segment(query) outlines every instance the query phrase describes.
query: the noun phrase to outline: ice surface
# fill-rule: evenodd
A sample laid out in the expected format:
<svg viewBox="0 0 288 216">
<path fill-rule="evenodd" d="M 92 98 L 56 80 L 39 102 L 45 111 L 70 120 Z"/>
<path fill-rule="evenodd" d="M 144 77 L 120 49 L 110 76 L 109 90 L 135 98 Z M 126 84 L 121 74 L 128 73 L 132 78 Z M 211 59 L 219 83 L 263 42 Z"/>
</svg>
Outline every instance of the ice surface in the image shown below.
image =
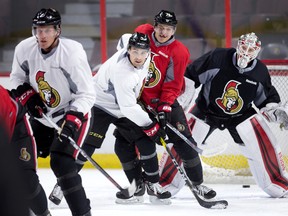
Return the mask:
<svg viewBox="0 0 288 216">
<path fill-rule="evenodd" d="M 143 204 L 131 205 L 123 205 L 115 204 L 115 195 L 118 190 L 103 174 L 96 169 L 83 169 L 81 173 L 84 188 L 85 188 L 87 195 L 91 202 L 92 212 L 92 216 L 161 216 L 192 216 L 207 216 L 211 215 L 216 216 L 253 216 L 257 215 L 266 216 L 283 216 L 288 214 L 288 198 L 283 198 L 279 199 L 271 198 L 259 189 L 257 185 L 253 185 L 249 188 L 244 188 L 239 184 L 211 184 L 207 185 L 216 190 L 218 199 L 226 199 L 229 203 L 228 209 L 205 209 L 198 204 L 188 187 L 184 187 L 172 200 L 172 204 L 168 206 L 153 205 L 149 203 L 148 195 L 145 195 L 145 201 Z M 41 182 L 48 196 L 56 182 L 54 175 L 50 169 L 39 169 L 38 172 Z M 53 203 L 49 202 L 50 209 L 53 216 L 67 216 L 71 215 L 70 211 L 64 199 L 59 206 L 55 206 Z M 110 176 L 123 187 L 128 186 L 128 182 L 122 170 L 118 170 L 106 169 Z"/>
</svg>

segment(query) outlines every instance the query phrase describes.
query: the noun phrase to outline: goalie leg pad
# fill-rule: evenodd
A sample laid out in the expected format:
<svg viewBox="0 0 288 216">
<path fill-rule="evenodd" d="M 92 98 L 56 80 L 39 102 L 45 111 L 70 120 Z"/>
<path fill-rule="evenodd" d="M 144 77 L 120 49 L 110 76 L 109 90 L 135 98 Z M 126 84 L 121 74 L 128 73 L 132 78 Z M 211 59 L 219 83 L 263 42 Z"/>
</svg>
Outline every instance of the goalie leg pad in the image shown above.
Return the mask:
<svg viewBox="0 0 288 216">
<path fill-rule="evenodd" d="M 159 173 L 160 177 L 159 184 L 166 190 L 170 192 L 172 196 L 176 195 L 183 187 L 185 185 L 185 181 L 173 163 L 171 159 L 171 158 L 167 152 L 164 152 L 161 159 L 160 158 L 159 167 Z M 176 160 L 180 166 L 182 166 L 182 162 L 178 154 L 176 154 L 173 144 L 169 144 L 171 148 L 173 155 L 175 155 Z"/>
<path fill-rule="evenodd" d="M 288 176 L 285 165 L 280 148 L 275 137 L 272 133 L 269 127 L 261 115 L 257 114 L 251 117 L 238 125 L 236 129 L 244 143 L 244 145 L 240 146 L 241 150 L 248 161 L 251 171 L 258 186 L 264 190 L 268 194 L 272 197 L 283 197 L 288 190 Z"/>
</svg>

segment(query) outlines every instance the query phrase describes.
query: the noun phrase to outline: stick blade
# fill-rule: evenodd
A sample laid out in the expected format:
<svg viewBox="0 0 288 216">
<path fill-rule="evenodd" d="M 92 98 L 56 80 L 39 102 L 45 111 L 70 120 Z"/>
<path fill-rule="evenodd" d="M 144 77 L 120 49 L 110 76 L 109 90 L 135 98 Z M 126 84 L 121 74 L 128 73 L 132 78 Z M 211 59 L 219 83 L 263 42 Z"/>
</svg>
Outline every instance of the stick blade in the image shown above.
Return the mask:
<svg viewBox="0 0 288 216">
<path fill-rule="evenodd" d="M 195 197 L 200 205 L 205 208 L 212 209 L 226 209 L 228 206 L 228 202 L 225 200 L 207 200 L 203 198 L 203 199 L 198 196 L 198 194 L 195 194 L 197 193 L 193 191 Z"/>
</svg>

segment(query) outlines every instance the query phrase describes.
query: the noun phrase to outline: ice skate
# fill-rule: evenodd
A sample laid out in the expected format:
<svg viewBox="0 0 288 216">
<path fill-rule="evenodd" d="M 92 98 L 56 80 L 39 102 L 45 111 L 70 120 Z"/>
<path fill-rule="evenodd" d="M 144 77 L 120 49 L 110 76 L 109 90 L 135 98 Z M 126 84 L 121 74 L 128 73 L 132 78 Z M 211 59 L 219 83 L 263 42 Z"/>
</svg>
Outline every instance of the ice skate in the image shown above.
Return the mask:
<svg viewBox="0 0 288 216">
<path fill-rule="evenodd" d="M 143 181 L 139 181 L 137 184 L 136 182 L 137 188 L 133 196 L 129 197 L 125 196 L 121 191 L 117 192 L 116 195 L 117 198 L 115 202 L 118 204 L 132 204 L 143 203 L 144 201 L 144 197 L 143 197 L 145 193 L 145 185 Z"/>
<path fill-rule="evenodd" d="M 200 196 L 204 197 L 206 199 L 211 199 L 215 197 L 216 196 L 216 192 L 211 188 L 208 187 L 204 185 L 194 185 L 194 191 Z"/>
<path fill-rule="evenodd" d="M 149 196 L 149 199 L 152 204 L 157 204 L 170 205 L 171 203 L 171 199 L 170 201 L 171 195 L 172 194 L 168 191 L 164 190 L 160 184 L 159 183 L 155 183 L 147 182 L 146 184 L 147 192 Z"/>
</svg>

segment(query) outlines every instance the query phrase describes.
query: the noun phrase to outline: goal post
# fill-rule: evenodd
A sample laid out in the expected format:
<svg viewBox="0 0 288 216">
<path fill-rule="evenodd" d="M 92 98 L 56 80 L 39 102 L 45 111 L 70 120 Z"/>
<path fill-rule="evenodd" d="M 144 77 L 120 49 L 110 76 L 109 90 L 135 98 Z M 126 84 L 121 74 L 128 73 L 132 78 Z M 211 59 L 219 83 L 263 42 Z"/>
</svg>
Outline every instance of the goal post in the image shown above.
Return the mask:
<svg viewBox="0 0 288 216">
<path fill-rule="evenodd" d="M 242 155 L 238 145 L 234 142 L 226 128 L 226 130 L 221 131 L 219 130 L 214 131 L 206 141 L 207 145 L 206 148 L 222 149 L 217 155 L 217 153 L 210 157 L 201 156 L 203 164 L 204 170 L 204 176 L 205 182 L 212 183 L 225 183 L 223 182 L 250 184 L 254 181 L 251 174 L 248 163 L 247 159 Z M 262 60 L 266 64 L 270 74 L 272 83 L 277 90 L 280 96 L 282 102 L 288 101 L 288 60 Z M 280 145 L 287 170 L 288 168 L 288 131 L 280 129 L 279 124 L 269 123 L 269 126 L 272 130 Z"/>
</svg>

